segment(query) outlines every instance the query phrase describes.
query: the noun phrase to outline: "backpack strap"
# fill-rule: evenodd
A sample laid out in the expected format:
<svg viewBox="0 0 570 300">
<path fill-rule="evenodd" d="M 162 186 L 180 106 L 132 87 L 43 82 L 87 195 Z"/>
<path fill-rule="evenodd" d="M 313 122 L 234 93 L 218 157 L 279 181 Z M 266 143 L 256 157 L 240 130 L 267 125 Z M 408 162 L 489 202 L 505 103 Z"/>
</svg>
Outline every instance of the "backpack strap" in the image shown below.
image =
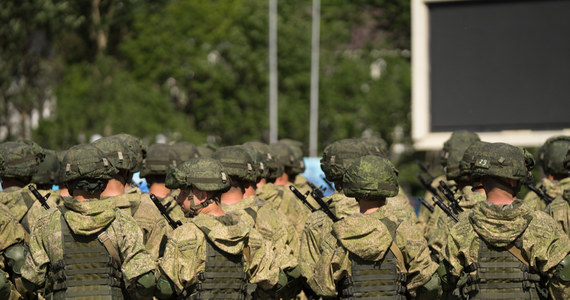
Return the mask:
<svg viewBox="0 0 570 300">
<path fill-rule="evenodd" d="M 99 241 L 105 248 L 110 256 L 115 260 L 118 265 L 118 268 L 121 269 L 122 262 L 121 261 L 119 254 L 113 245 L 106 231 L 102 231 L 97 237 Z"/>
<path fill-rule="evenodd" d="M 524 264 L 528 267 L 530 266 L 529 262 L 526 260 L 522 254 L 521 250 L 518 248 L 513 244 L 509 245 L 511 246 L 506 247 L 506 251 L 507 250 Z"/>
</svg>

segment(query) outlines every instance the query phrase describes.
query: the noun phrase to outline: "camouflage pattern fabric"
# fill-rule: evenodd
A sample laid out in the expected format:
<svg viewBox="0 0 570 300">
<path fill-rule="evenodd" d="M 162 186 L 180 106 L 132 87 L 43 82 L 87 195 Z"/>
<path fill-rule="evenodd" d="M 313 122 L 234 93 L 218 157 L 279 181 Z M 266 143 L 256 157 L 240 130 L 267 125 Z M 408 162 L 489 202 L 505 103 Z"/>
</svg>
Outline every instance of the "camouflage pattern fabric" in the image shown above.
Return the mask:
<svg viewBox="0 0 570 300">
<path fill-rule="evenodd" d="M 110 197 L 106 197 L 106 199 L 110 199 L 112 204 L 117 208 L 124 211 L 132 216 L 141 230 L 143 238 L 143 244 L 155 259 L 158 259 L 159 255 L 160 245 L 163 237 L 171 233 L 173 229 L 167 223 L 166 219 L 162 216 L 148 195 L 141 192 L 137 189 L 130 189 L 129 191 L 120 195 Z"/>
<path fill-rule="evenodd" d="M 563 196 L 558 197 L 546 207 L 545 212 L 553 218 L 559 226 L 560 229 L 564 232 L 570 237 L 570 206 L 568 194 L 570 190 L 566 190 Z"/>
<path fill-rule="evenodd" d="M 570 188 L 570 176 L 559 181 L 554 180 L 550 180 L 547 178 L 542 178 L 541 182 L 537 186 L 537 188 L 547 195 L 553 198 L 561 197 L 564 191 L 565 190 Z M 530 191 L 525 195 L 524 202 L 538 210 L 544 211 L 547 205 L 545 201 L 541 199 L 534 192 Z"/>
<path fill-rule="evenodd" d="M 18 243 L 22 243 L 26 241 L 26 236 L 27 234 L 23 227 L 16 221 L 8 207 L 4 205 L 0 204 L 0 256 L 4 251 L 4 250 L 13 245 Z M 0 258 L 0 270 L 5 270 L 4 260 Z"/>
<path fill-rule="evenodd" d="M 42 214 L 46 213 L 46 209 L 42 206 L 40 202 L 36 200 L 31 207 L 25 217 L 29 225 L 30 231 L 31 233 L 38 219 L 39 220 Z M 63 204 L 63 198 L 57 191 L 51 190 L 44 190 L 38 189 L 38 192 L 45 197 L 49 193 L 50 195 L 46 202 L 50 208 L 59 206 Z"/>
<path fill-rule="evenodd" d="M 426 242 L 421 236 L 417 234 L 418 230 L 414 224 L 394 217 L 395 211 L 386 205 L 376 211 L 368 215 L 357 214 L 346 218 L 333 224 L 333 231 L 325 236 L 322 243 L 322 252 L 318 259 L 313 273 L 307 281 L 312 290 L 320 296 L 336 296 L 335 284 L 346 277 L 351 275 L 351 264 L 350 253 L 368 261 L 377 261 L 382 259 L 393 241 L 404 255 L 405 262 L 398 262 L 398 270 L 407 275 L 408 280 L 406 286 L 411 296 L 415 296 L 416 289 L 428 282 L 439 266 L 431 259 L 429 250 Z M 388 218 L 395 226 L 395 240 L 391 235 L 390 231 L 380 219 Z"/>
<path fill-rule="evenodd" d="M 113 245 L 119 253 L 122 260 L 121 270 L 128 284 L 137 277 L 155 269 L 154 261 L 150 254 L 145 248 L 142 241 L 142 234 L 135 221 L 130 215 L 114 207 L 109 199 L 82 201 L 75 200 L 71 197 L 64 197 L 64 204 L 61 208 L 64 213 L 64 217 L 73 233 L 79 235 L 90 235 L 97 234 L 105 229 Z M 39 286 L 43 286 L 46 278 L 46 273 L 51 264 L 63 259 L 61 235 L 61 211 L 57 208 L 52 208 L 41 216 L 33 230 L 29 244 L 30 250 L 26 258 L 26 262 L 22 269 L 22 277 Z"/>
<path fill-rule="evenodd" d="M 267 183 L 261 189 L 257 189 L 256 196 L 265 200 L 275 209 L 286 216 L 287 216 L 288 220 L 294 227 L 297 234 L 301 233 L 304 223 L 310 212 L 310 210 L 302 203 L 296 197 L 289 189 L 288 186 L 278 186 L 271 183 Z"/>
<path fill-rule="evenodd" d="M 460 222 L 449 228 L 446 256 L 450 266 L 450 275 L 457 277 L 461 275 L 465 267 L 477 262 L 479 245 L 482 239 L 492 246 L 501 248 L 506 247 L 514 243 L 528 260 L 531 272 L 539 274 L 544 278 L 552 278 L 557 266 L 563 258 L 567 256 L 570 251 L 570 242 L 565 234 L 559 230 L 554 220 L 542 211 L 535 211 L 520 200 L 515 200 L 511 205 L 499 206 L 486 201 L 479 202 L 475 205 L 470 213 L 460 218 Z M 568 299 L 570 295 L 568 288 L 553 278 L 550 282 L 549 289 L 554 299 Z"/>
<path fill-rule="evenodd" d="M 425 231 L 428 230 L 427 225 L 432 214 L 424 205 L 421 205 L 419 211 L 418 215 L 418 219 L 420 227 L 424 233 L 424 236 L 426 236 Z M 434 179 L 431 185 L 437 189 L 440 181 L 443 180 L 451 188 L 457 185 L 454 180 L 447 181 L 445 175 L 440 175 Z M 429 204 L 435 207 L 436 206 L 432 198 L 433 194 L 429 191 L 425 191 L 424 198 Z M 443 199 L 444 199 L 444 195 L 438 195 Z"/>
<path fill-rule="evenodd" d="M 205 271 L 206 249 L 206 238 L 221 250 L 234 255 L 243 254 L 245 245 L 249 246 L 250 256 L 245 262 L 244 267 L 246 272 L 249 276 L 248 280 L 270 290 L 277 282 L 280 270 L 271 264 L 273 254 L 269 249 L 271 248 L 256 230 L 248 228 L 236 215 L 231 222 L 227 222 L 228 216 L 218 217 L 203 214 L 199 214 L 174 231 L 168 240 L 164 256 L 159 259 L 159 270 L 174 283 L 175 289 L 178 295 L 186 288 L 198 283 L 198 274 Z"/>
<path fill-rule="evenodd" d="M 163 198 L 159 198 L 159 199 L 164 206 L 165 206 L 169 216 L 175 221 L 179 221 L 183 223 L 187 222 L 186 221 L 186 216 L 185 218 L 184 213 L 179 206 L 176 201 L 176 197 L 180 194 L 180 190 L 176 189 L 175 190 L 171 190 L 171 191 L 167 196 Z"/>
<path fill-rule="evenodd" d="M 306 194 L 308 192 L 312 191 L 312 189 L 309 184 L 307 179 L 303 176 L 301 174 L 297 174 L 294 179 L 293 184 L 302 194 Z M 318 207 L 318 203 L 311 197 L 307 197 L 307 201 L 314 207 Z"/>
<path fill-rule="evenodd" d="M 12 187 L 4 190 L 0 193 L 0 203 L 3 204 L 9 208 L 15 218 L 17 219 L 20 223 L 28 211 L 37 200 L 29 189 L 27 185 L 24 187 L 20 188 L 16 187 Z"/>
</svg>

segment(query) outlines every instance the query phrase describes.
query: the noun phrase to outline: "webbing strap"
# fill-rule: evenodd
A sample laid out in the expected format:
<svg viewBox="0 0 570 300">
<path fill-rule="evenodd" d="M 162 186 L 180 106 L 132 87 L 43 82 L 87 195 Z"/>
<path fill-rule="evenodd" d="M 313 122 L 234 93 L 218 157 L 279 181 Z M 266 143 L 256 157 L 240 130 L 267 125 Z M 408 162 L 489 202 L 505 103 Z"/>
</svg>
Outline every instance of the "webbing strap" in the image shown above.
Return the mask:
<svg viewBox="0 0 570 300">
<path fill-rule="evenodd" d="M 506 249 L 524 264 L 528 267 L 529 266 L 529 262 L 524 258 L 521 251 L 513 244 L 512 244 Z"/>
<path fill-rule="evenodd" d="M 404 257 L 402 253 L 395 243 L 393 241 L 390 246 L 390 249 L 400 264 L 403 269 L 402 268 L 401 273 L 407 273 L 407 270 L 406 270 Z"/>
<path fill-rule="evenodd" d="M 104 231 L 99 234 L 97 238 L 105 248 L 108 252 L 111 257 L 117 262 L 119 270 L 120 268 L 121 270 L 122 263 L 119 254 L 112 244 L 108 235 L 106 231 Z"/>
</svg>

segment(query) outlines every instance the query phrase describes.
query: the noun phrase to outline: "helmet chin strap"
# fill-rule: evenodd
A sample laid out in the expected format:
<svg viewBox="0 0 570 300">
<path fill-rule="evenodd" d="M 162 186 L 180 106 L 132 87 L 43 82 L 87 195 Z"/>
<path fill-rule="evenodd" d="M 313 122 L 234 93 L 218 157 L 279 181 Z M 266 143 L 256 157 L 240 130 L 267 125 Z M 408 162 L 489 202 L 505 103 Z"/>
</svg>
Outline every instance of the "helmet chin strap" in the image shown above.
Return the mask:
<svg viewBox="0 0 570 300">
<path fill-rule="evenodd" d="M 194 200 L 193 198 L 190 202 L 190 206 L 189 211 L 185 213 L 185 216 L 188 217 L 194 217 L 198 215 L 200 210 L 206 207 L 215 202 L 215 198 L 210 198 L 212 199 L 207 199 L 207 200 L 199 204 L 194 204 Z"/>
</svg>

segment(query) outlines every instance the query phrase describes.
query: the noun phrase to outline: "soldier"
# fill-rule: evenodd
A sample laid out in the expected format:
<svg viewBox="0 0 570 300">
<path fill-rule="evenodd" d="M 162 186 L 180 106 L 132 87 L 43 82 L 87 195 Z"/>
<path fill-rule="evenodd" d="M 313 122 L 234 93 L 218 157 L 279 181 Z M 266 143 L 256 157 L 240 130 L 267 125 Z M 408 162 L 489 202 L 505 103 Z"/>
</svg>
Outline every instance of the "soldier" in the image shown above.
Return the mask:
<svg viewBox="0 0 570 300">
<path fill-rule="evenodd" d="M 502 143 L 487 144 L 475 157 L 472 171 L 473 175 L 480 176 L 487 200 L 478 202 L 468 214 L 464 214 L 454 226 L 450 227 L 446 252 L 446 263 L 450 277 L 445 282 L 457 287 L 456 294 L 465 299 L 537 299 L 546 295 L 545 286 L 549 289 L 551 299 L 568 299 L 570 260 L 567 256 L 570 251 L 570 240 L 558 229 L 554 220 L 543 212 L 534 210 L 516 197 L 522 185 L 531 179 L 530 171 L 534 164 L 532 157 L 526 150 Z"/>
<path fill-rule="evenodd" d="M 435 273 L 439 266 L 431 258 L 427 243 L 417 232 L 417 227 L 411 222 L 397 218 L 394 209 L 386 204 L 386 198 L 395 196 L 399 189 L 396 170 L 386 158 L 368 155 L 357 159 L 347 169 L 343 178 L 343 190 L 348 197 L 354 197 L 358 203 L 360 213 L 351 216 L 347 216 L 333 224 L 332 231 L 323 238 L 322 252 L 315 266 L 314 274 L 308 280 L 309 285 L 317 295 L 325 297 L 337 297 L 337 291 L 339 299 L 404 299 L 408 297 L 430 298 L 435 299 L 440 292 L 438 275 Z"/>
<path fill-rule="evenodd" d="M 548 139 L 539 150 L 538 156 L 539 158 L 539 163 L 545 175 L 537 186 L 537 188 L 550 198 L 555 198 L 561 196 L 564 190 L 570 188 L 570 179 L 568 175 L 568 171 L 564 168 L 563 161 L 565 157 L 566 153 L 570 146 L 570 136 L 556 136 Z M 539 210 L 544 210 L 548 203 L 533 192 L 529 192 L 523 200 Z"/>
<path fill-rule="evenodd" d="M 307 179 L 301 174 L 305 171 L 304 157 L 303 152 L 303 144 L 302 142 L 290 139 L 281 139 L 277 143 L 286 145 L 291 151 L 295 158 L 296 163 L 291 169 L 291 174 L 292 182 L 303 194 L 313 189 L 310 185 Z"/>
<path fill-rule="evenodd" d="M 22 297 L 14 287 L 15 282 L 21 283 L 21 268 L 25 260 L 25 255 L 26 251 L 25 242 L 27 239 L 27 233 L 21 225 L 12 215 L 8 207 L 0 203 L 0 299 L 8 299 L 12 300 L 21 299 Z M 0 154 L 0 175 L 5 170 L 4 162 L 4 158 Z"/>
<path fill-rule="evenodd" d="M 273 255 L 258 232 L 251 229 L 236 216 L 225 215 L 220 202 L 221 194 L 231 187 L 231 179 L 220 162 L 211 158 L 200 157 L 188 161 L 177 167 L 171 167 L 166 182 L 169 189 L 180 188 L 180 194 L 176 200 L 187 217 L 191 217 L 185 224 L 175 229 L 168 241 L 164 255 L 159 261 L 160 276 L 157 287 L 161 299 L 177 296 L 186 299 L 201 299 L 205 298 L 216 299 L 244 299 L 246 291 L 246 281 L 260 285 L 265 289 L 271 289 L 279 281 L 279 269 L 270 267 Z"/>
<path fill-rule="evenodd" d="M 196 146 L 192 143 L 183 141 L 178 141 L 180 142 L 177 142 L 171 146 L 173 150 L 177 153 L 178 158 L 181 163 L 191 159 L 199 157 L 200 155 Z"/>
<path fill-rule="evenodd" d="M 178 189 L 172 190 L 166 187 L 166 176 L 170 165 L 176 166 L 181 164 L 183 162 L 176 151 L 170 145 L 164 144 L 153 144 L 148 149 L 146 158 L 143 163 L 142 169 L 140 174 L 141 178 L 145 178 L 149 187 L 149 194 L 152 194 L 156 196 L 166 208 L 168 215 L 175 221 L 185 222 L 184 214 L 177 204 L 176 199 L 179 193 Z"/>
<path fill-rule="evenodd" d="M 46 211 L 38 221 L 32 233 L 29 245 L 30 249 L 22 270 L 23 283 L 27 291 L 35 291 L 45 286 L 46 299 L 64 299 L 78 297 L 107 297 L 107 299 L 122 299 L 127 289 L 137 297 L 147 297 L 153 293 L 155 280 L 153 273 L 155 266 L 153 259 L 143 245 L 141 232 L 133 218 L 128 214 L 114 207 L 110 199 L 101 199 L 101 194 L 107 183 L 118 171 L 101 151 L 91 145 L 81 145 L 70 148 L 64 157 L 59 176 L 73 197 L 64 197 L 64 205 Z"/>
<path fill-rule="evenodd" d="M 106 155 L 111 164 L 117 168 L 119 172 L 112 176 L 101 196 L 105 198 L 110 198 L 112 203 L 118 208 L 131 214 L 141 229 L 143 234 L 143 243 L 156 260 L 159 257 L 161 244 L 166 235 L 171 231 L 171 227 L 169 226 L 147 194 L 142 193 L 139 189 L 128 185 L 132 182 L 132 174 L 138 171 L 146 154 L 146 150 L 143 151 L 142 142 L 138 138 L 125 134 L 120 134 L 99 139 L 92 143 L 96 147 Z"/>
<path fill-rule="evenodd" d="M 557 223 L 564 232 L 570 237 L 570 189 L 565 189 L 561 197 L 556 197 L 554 201 L 552 202 L 546 207 L 545 212 L 551 216 Z M 563 165 L 568 172 L 570 172 L 570 148 L 566 155 L 564 160 Z"/>
</svg>

